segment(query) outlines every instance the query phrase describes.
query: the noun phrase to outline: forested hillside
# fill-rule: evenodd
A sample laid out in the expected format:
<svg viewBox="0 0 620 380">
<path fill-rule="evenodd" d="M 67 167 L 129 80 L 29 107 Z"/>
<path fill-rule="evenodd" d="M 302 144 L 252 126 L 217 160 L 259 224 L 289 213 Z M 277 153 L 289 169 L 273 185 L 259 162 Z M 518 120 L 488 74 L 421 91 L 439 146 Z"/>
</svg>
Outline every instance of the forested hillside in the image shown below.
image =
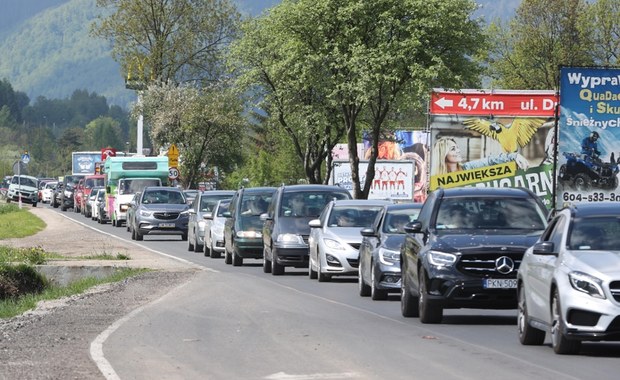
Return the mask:
<svg viewBox="0 0 620 380">
<path fill-rule="evenodd" d="M 100 10 L 95 7 L 95 0 L 3 0 L 0 15 L 0 50 L 2 54 L 0 61 L 0 79 L 6 79 L 14 86 L 15 90 L 24 92 L 33 100 L 40 96 L 51 98 L 66 98 L 79 89 L 97 93 L 106 97 L 109 103 L 126 107 L 135 97 L 134 92 L 125 88 L 124 81 L 118 64 L 111 59 L 109 45 L 104 41 L 90 37 L 89 32 L 90 25 Z M 479 12 L 487 21 L 498 17 L 509 18 L 521 0 L 478 0 L 481 5 Z M 242 14 L 256 15 L 280 2 L 280 0 L 235 0 Z"/>
</svg>

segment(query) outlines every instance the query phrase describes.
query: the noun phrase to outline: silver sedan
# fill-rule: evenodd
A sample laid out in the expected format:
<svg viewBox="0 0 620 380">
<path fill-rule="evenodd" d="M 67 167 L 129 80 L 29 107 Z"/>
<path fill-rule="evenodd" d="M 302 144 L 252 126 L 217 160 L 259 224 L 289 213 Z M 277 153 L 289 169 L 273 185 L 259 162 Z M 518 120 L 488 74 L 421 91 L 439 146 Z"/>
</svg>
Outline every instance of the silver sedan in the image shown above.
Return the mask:
<svg viewBox="0 0 620 380">
<path fill-rule="evenodd" d="M 328 203 L 325 207 L 319 218 L 309 222 L 311 229 L 309 240 L 309 275 L 311 279 L 316 279 L 320 282 L 329 281 L 333 275 L 358 275 L 359 248 L 362 240 L 361 229 L 370 227 L 383 207 L 392 202 L 377 200 L 335 200 Z"/>
</svg>

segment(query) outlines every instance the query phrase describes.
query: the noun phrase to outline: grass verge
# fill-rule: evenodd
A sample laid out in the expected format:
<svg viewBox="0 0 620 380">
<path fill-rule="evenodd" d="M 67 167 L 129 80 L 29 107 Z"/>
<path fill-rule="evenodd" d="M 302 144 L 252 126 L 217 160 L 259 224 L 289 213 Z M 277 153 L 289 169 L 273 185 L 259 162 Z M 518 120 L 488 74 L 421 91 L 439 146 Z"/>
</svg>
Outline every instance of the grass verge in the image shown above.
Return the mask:
<svg viewBox="0 0 620 380">
<path fill-rule="evenodd" d="M 74 282 L 64 287 L 56 286 L 49 286 L 40 293 L 26 294 L 15 299 L 10 299 L 0 300 L 0 319 L 7 319 L 21 314 L 29 310 L 34 309 L 39 301 L 50 300 L 57 299 L 83 293 L 90 288 L 97 285 L 121 281 L 127 278 L 149 271 L 148 269 L 142 269 L 124 268 L 118 270 L 114 275 L 100 279 L 93 277 L 88 277 Z"/>
<path fill-rule="evenodd" d="M 126 268 L 120 269 L 110 276 L 104 278 L 88 277 L 74 282 L 66 286 L 60 286 L 54 285 L 35 270 L 35 265 L 45 264 L 51 259 L 64 259 L 61 255 L 45 252 L 41 247 L 21 248 L 8 247 L 0 245 L 0 320 L 13 317 L 35 308 L 39 301 L 58 299 L 82 293 L 92 287 L 100 284 L 117 282 L 150 270 Z M 25 209 L 21 209 L 15 204 L 0 204 L 0 240 L 11 238 L 20 238 L 32 235 L 44 229 L 46 225 L 43 221 Z M 105 252 L 84 257 L 80 259 L 105 260 L 129 260 L 130 256 L 120 253 L 115 255 Z"/>
<path fill-rule="evenodd" d="M 31 213 L 24 208 L 20 209 L 17 204 L 8 204 L 4 205 L 0 205 L 0 239 L 18 238 L 30 236 L 44 229 L 47 225 L 42 220 Z"/>
</svg>

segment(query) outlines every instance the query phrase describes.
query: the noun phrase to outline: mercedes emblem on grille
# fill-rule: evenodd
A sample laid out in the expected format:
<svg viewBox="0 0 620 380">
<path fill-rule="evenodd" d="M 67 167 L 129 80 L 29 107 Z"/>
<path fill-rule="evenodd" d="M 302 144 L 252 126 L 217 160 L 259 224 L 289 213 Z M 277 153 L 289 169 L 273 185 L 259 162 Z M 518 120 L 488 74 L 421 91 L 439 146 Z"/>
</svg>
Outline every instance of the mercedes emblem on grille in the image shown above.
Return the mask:
<svg viewBox="0 0 620 380">
<path fill-rule="evenodd" d="M 502 256 L 495 261 L 496 269 L 499 273 L 504 274 L 508 274 L 512 272 L 514 270 L 515 266 L 514 262 L 511 258 L 506 256 Z"/>
</svg>

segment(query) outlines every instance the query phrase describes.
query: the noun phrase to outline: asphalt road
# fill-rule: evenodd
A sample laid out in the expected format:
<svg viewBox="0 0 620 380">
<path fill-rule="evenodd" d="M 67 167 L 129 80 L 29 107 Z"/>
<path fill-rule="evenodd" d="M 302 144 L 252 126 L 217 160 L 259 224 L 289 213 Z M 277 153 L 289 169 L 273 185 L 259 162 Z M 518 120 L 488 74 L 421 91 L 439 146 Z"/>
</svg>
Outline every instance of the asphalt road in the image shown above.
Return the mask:
<svg viewBox="0 0 620 380">
<path fill-rule="evenodd" d="M 356 278 L 341 278 L 325 284 L 309 279 L 305 270 L 287 268 L 285 276 L 264 275 L 259 260 L 250 260 L 242 267 L 227 266 L 222 259 L 212 259 L 187 250 L 187 244 L 178 237 L 144 237 L 141 246 L 196 263 L 203 270 L 186 277 L 181 286 L 168 286 L 162 297 L 123 315 L 113 323 L 97 325 L 98 334 L 87 348 L 102 376 L 109 379 L 362 379 L 468 379 L 491 378 L 514 379 L 617 379 L 620 368 L 620 343 L 585 343 L 579 356 L 561 356 L 554 354 L 548 341 L 541 347 L 525 347 L 518 343 L 515 311 L 471 310 L 446 310 L 442 325 L 423 325 L 415 318 L 408 319 L 401 316 L 398 296 L 393 296 L 387 301 L 375 301 L 358 296 Z M 130 241 L 130 235 L 124 229 L 93 223 L 92 227 Z M 66 213 L 69 217 L 90 225 L 90 220 L 78 214 Z M 93 354 L 92 346 L 101 348 Z"/>
</svg>

